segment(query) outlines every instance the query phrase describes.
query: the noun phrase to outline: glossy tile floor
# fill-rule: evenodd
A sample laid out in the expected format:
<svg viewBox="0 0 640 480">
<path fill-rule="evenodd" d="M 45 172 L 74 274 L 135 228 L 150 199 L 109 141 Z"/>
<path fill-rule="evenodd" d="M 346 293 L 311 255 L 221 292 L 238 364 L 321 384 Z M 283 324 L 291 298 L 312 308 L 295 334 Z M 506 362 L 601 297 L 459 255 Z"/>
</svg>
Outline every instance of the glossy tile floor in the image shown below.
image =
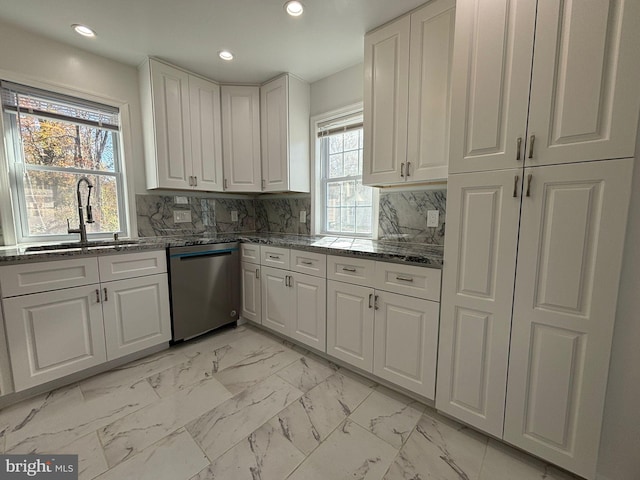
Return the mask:
<svg viewBox="0 0 640 480">
<path fill-rule="evenodd" d="M 489 480 L 570 479 L 568 475 L 438 415 L 435 411 L 252 327 L 242 326 L 187 343 L 82 382 L 24 402 L 0 411 L 0 448 L 8 453 L 78 453 L 81 479 L 241 479 L 260 480 L 283 479 L 325 480 L 350 479 L 476 479 Z"/>
</svg>

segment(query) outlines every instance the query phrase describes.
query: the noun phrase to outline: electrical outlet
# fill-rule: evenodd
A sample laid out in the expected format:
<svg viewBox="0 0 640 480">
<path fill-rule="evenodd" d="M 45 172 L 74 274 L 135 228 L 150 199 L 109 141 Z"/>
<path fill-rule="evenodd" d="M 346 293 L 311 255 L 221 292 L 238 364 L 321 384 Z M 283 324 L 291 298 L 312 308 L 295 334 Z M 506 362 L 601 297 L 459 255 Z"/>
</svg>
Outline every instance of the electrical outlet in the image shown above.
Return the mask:
<svg viewBox="0 0 640 480">
<path fill-rule="evenodd" d="M 300 223 L 306 224 L 306 214 L 307 212 L 303 210 L 304 211 L 300 211 Z"/>
<path fill-rule="evenodd" d="M 188 198 L 185 196 L 176 196 L 174 202 L 176 204 L 184 205 L 188 204 Z"/>
<path fill-rule="evenodd" d="M 232 212 L 231 210 L 231 221 L 234 222 L 238 222 L 238 211 L 233 210 Z"/>
<path fill-rule="evenodd" d="M 428 210 L 427 215 L 427 227 L 438 227 L 439 223 L 439 210 Z"/>
<path fill-rule="evenodd" d="M 173 210 L 174 223 L 188 223 L 192 222 L 191 211 L 189 210 Z"/>
</svg>

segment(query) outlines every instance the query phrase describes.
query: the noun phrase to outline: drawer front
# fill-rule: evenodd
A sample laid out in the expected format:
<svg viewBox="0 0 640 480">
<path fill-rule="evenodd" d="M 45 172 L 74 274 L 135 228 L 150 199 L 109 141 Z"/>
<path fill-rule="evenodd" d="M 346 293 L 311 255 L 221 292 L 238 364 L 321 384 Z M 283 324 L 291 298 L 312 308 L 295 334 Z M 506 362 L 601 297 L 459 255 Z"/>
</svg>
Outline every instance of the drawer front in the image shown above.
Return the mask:
<svg viewBox="0 0 640 480">
<path fill-rule="evenodd" d="M 300 273 L 321 277 L 326 277 L 326 270 L 327 264 L 326 260 L 327 256 L 325 254 L 321 254 L 310 252 L 291 250 L 290 253 L 291 270 Z"/>
<path fill-rule="evenodd" d="M 267 266 L 283 269 L 290 269 L 290 254 L 289 249 L 285 248 L 275 247 L 264 245 L 260 245 L 261 259 L 261 264 Z"/>
<path fill-rule="evenodd" d="M 377 289 L 434 301 L 439 302 L 440 298 L 441 270 L 410 265 L 406 265 L 383 262 L 376 262 L 374 279 L 375 281 L 374 287 Z"/>
<path fill-rule="evenodd" d="M 100 280 L 103 282 L 137 277 L 163 273 L 167 272 L 166 259 L 166 254 L 165 250 L 150 251 L 120 254 L 103 256 L 98 258 L 100 270 Z"/>
<path fill-rule="evenodd" d="M 246 244 L 244 243 L 240 245 L 241 261 L 256 264 L 260 264 L 260 245 L 256 244 Z"/>
<path fill-rule="evenodd" d="M 327 256 L 327 278 L 330 279 L 365 286 L 373 286 L 373 278 L 375 267 L 375 261 L 371 260 L 346 257 L 336 256 Z"/>
<path fill-rule="evenodd" d="M 72 258 L 65 260 L 12 265 L 0 267 L 0 287 L 3 298 L 80 286 L 99 282 L 97 257 L 85 257 L 83 258 Z"/>
</svg>

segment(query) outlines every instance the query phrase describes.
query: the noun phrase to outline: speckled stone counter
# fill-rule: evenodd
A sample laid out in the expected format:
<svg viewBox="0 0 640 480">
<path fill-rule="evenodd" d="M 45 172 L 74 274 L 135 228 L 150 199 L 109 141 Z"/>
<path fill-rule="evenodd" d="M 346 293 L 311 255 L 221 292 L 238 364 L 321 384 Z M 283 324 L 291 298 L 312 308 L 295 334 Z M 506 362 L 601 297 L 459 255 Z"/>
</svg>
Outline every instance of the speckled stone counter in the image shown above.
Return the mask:
<svg viewBox="0 0 640 480">
<path fill-rule="evenodd" d="M 81 247 L 69 244 L 72 248 L 53 249 L 49 246 L 37 247 L 43 249 L 34 251 L 26 247 L 0 247 L 0 264 L 21 263 L 55 260 L 76 256 L 89 256 L 113 254 L 171 247 L 212 244 L 234 241 L 271 245 L 334 255 L 361 257 L 400 263 L 408 263 L 433 268 L 442 268 L 443 246 L 384 242 L 358 238 L 321 236 L 310 236 L 279 234 L 265 234 L 241 233 L 236 234 L 180 236 L 162 237 L 147 237 L 116 242 L 93 242 L 87 247 Z"/>
</svg>

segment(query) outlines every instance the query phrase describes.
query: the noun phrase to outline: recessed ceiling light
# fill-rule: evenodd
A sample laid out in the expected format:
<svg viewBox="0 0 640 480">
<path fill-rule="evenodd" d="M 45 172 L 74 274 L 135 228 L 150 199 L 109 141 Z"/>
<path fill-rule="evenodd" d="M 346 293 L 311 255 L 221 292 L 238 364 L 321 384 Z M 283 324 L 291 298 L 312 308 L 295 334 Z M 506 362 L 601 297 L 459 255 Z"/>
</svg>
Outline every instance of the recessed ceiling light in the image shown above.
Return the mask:
<svg viewBox="0 0 640 480">
<path fill-rule="evenodd" d="M 223 51 L 218 52 L 219 57 L 224 60 L 226 61 L 230 61 L 233 60 L 234 56 L 230 51 L 226 50 L 221 50 Z"/>
<path fill-rule="evenodd" d="M 285 9 L 288 14 L 295 17 L 300 16 L 303 12 L 304 9 L 302 3 L 296 0 L 290 0 L 292 1 L 288 1 L 285 5 Z"/>
<path fill-rule="evenodd" d="M 75 32 L 83 36 L 88 37 L 95 37 L 96 35 L 95 31 L 88 27 L 84 25 L 78 24 L 73 24 L 72 27 Z"/>
</svg>

